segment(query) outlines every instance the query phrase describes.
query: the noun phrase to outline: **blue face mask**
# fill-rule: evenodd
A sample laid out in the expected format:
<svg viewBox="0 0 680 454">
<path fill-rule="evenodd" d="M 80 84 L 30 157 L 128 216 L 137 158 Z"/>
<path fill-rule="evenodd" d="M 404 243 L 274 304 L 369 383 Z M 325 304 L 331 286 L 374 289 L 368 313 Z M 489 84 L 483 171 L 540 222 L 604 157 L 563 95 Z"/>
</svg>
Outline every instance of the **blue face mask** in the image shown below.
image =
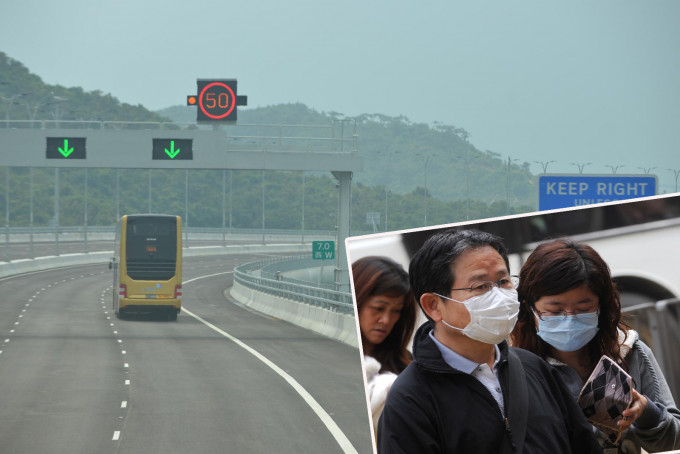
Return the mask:
<svg viewBox="0 0 680 454">
<path fill-rule="evenodd" d="M 598 312 L 590 314 L 573 315 L 564 317 L 551 317 L 544 320 L 537 316 L 538 330 L 537 335 L 549 344 L 558 350 L 569 352 L 579 350 L 594 338 L 599 329 L 598 324 Z"/>
</svg>

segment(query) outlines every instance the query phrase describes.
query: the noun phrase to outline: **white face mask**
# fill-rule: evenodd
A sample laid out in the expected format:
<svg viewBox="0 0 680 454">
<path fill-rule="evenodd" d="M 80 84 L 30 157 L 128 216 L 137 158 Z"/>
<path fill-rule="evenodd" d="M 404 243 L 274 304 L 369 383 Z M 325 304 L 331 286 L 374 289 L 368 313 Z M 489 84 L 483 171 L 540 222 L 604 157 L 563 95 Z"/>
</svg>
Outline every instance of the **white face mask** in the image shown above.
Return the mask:
<svg viewBox="0 0 680 454">
<path fill-rule="evenodd" d="M 465 335 L 471 338 L 487 344 L 495 344 L 499 343 L 508 337 L 516 323 L 520 306 L 516 289 L 502 289 L 494 286 L 491 291 L 479 296 L 472 297 L 464 301 L 460 301 L 437 294 L 436 295 L 448 300 L 464 304 L 470 315 L 470 323 L 463 329 L 452 326 L 442 319 L 442 323 L 451 328 L 460 331 Z"/>
</svg>

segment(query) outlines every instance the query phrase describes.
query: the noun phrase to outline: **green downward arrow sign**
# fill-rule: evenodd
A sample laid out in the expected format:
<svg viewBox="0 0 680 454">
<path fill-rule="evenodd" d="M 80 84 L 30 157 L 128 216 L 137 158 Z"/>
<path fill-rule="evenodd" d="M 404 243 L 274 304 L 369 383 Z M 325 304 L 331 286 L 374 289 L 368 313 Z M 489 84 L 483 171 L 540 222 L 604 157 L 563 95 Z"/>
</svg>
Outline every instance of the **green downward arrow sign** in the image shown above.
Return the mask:
<svg viewBox="0 0 680 454">
<path fill-rule="evenodd" d="M 62 147 L 58 147 L 58 151 L 66 158 L 74 151 L 74 147 L 69 148 L 68 143 L 68 139 L 64 139 L 64 145 L 62 149 Z"/>
<path fill-rule="evenodd" d="M 174 144 L 174 140 L 172 140 L 170 149 L 169 151 L 166 147 L 165 149 L 165 153 L 172 159 L 177 156 L 178 153 L 179 155 L 180 150 L 179 148 L 175 149 Z"/>
</svg>

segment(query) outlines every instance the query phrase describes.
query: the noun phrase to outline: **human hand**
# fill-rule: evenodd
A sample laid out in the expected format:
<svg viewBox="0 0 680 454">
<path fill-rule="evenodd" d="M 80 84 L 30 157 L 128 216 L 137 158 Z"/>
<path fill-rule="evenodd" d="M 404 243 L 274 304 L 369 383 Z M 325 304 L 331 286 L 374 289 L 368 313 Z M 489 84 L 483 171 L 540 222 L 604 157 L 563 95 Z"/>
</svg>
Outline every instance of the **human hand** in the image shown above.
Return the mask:
<svg viewBox="0 0 680 454">
<path fill-rule="evenodd" d="M 630 407 L 622 412 L 624 418 L 618 422 L 619 430 L 624 431 L 628 429 L 642 414 L 646 407 L 648 402 L 647 398 L 639 393 L 634 388 L 632 391 L 632 403 Z"/>
</svg>

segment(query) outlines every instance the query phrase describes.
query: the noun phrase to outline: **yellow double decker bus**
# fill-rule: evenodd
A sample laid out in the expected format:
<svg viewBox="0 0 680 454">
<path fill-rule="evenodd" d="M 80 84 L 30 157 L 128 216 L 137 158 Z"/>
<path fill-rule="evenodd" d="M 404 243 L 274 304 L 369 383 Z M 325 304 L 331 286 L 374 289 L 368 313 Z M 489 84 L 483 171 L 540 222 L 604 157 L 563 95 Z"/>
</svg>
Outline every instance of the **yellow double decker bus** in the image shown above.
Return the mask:
<svg viewBox="0 0 680 454">
<path fill-rule="evenodd" d="M 113 308 L 118 318 L 124 318 L 126 314 L 157 312 L 166 314 L 168 320 L 176 320 L 181 309 L 182 289 L 182 252 L 181 217 L 169 215 L 140 214 L 122 216 L 117 225 L 115 237 L 114 255 L 109 266 L 113 271 Z"/>
</svg>

